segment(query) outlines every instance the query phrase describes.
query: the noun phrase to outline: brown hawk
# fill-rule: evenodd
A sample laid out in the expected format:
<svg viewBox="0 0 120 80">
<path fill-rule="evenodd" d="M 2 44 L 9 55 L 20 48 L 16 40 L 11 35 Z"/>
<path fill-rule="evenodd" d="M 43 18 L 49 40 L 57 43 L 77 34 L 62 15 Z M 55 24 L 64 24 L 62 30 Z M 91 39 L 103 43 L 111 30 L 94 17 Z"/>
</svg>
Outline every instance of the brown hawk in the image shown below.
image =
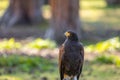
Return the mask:
<svg viewBox="0 0 120 80">
<path fill-rule="evenodd" d="M 65 41 L 62 45 L 59 50 L 59 68 L 60 76 L 60 80 L 79 80 L 79 77 L 82 71 L 83 64 L 84 60 L 84 49 L 81 43 L 79 43 L 78 37 L 76 33 L 72 31 L 69 31 L 65 32 L 66 39 Z"/>
</svg>

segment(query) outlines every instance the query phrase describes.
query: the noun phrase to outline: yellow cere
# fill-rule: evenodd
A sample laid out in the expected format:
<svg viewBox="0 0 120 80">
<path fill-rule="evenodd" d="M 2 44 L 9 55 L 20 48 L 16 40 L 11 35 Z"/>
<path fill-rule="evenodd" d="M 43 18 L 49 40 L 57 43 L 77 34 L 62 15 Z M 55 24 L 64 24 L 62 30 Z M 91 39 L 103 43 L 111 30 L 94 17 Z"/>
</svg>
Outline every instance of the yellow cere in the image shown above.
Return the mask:
<svg viewBox="0 0 120 80">
<path fill-rule="evenodd" d="M 69 34 L 71 33 L 67 32 L 65 34 L 67 37 L 71 35 Z"/>
</svg>

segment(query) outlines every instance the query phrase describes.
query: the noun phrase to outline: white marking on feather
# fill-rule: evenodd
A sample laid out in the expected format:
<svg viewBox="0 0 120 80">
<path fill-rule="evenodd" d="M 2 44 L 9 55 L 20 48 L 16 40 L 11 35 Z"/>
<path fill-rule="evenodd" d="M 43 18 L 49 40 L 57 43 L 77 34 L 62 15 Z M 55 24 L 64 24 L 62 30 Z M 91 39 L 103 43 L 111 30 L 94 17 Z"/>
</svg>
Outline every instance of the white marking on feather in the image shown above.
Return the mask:
<svg viewBox="0 0 120 80">
<path fill-rule="evenodd" d="M 74 76 L 74 80 L 77 80 L 77 76 Z"/>
</svg>

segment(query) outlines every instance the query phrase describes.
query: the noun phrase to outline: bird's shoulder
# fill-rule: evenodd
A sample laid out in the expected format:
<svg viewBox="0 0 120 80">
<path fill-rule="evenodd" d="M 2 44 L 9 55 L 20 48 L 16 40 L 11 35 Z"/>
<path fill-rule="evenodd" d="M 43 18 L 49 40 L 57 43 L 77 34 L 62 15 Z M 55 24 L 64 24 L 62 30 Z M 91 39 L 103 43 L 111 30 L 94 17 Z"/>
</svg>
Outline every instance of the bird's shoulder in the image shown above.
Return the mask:
<svg viewBox="0 0 120 80">
<path fill-rule="evenodd" d="M 64 48 L 65 50 L 64 45 L 63 43 L 59 48 L 59 57 L 63 57 L 62 56 L 65 52 Z"/>
<path fill-rule="evenodd" d="M 83 44 L 81 42 L 69 41 L 64 44 L 64 48 L 68 48 L 66 49 L 70 48 L 74 48 L 79 50 L 79 49 L 83 48 Z"/>
<path fill-rule="evenodd" d="M 64 54 L 66 54 L 69 53 L 67 54 L 72 53 L 82 53 L 83 55 L 84 51 L 84 48 L 82 43 L 78 42 L 65 41 L 60 47 L 59 50 L 59 54 L 60 56 Z"/>
<path fill-rule="evenodd" d="M 62 44 L 59 48 L 60 53 L 62 51 L 63 53 L 64 49 L 64 44 Z"/>
<path fill-rule="evenodd" d="M 84 61 L 84 47 L 82 43 L 79 43 L 80 49 L 80 53 L 83 58 Z"/>
</svg>

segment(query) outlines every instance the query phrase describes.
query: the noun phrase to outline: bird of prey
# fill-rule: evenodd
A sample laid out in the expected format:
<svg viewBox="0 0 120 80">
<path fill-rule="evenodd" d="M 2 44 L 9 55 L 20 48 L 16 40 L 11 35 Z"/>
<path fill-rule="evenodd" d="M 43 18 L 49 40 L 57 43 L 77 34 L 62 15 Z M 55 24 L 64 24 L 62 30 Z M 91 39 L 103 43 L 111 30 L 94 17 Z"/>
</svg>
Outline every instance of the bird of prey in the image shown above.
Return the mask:
<svg viewBox="0 0 120 80">
<path fill-rule="evenodd" d="M 66 31 L 65 33 L 66 39 L 64 43 L 62 45 L 59 50 L 59 68 L 60 76 L 60 80 L 79 80 L 79 78 L 81 74 L 84 60 L 84 49 L 81 43 L 79 43 L 79 41 L 78 37 L 76 33 L 72 31 Z"/>
</svg>

